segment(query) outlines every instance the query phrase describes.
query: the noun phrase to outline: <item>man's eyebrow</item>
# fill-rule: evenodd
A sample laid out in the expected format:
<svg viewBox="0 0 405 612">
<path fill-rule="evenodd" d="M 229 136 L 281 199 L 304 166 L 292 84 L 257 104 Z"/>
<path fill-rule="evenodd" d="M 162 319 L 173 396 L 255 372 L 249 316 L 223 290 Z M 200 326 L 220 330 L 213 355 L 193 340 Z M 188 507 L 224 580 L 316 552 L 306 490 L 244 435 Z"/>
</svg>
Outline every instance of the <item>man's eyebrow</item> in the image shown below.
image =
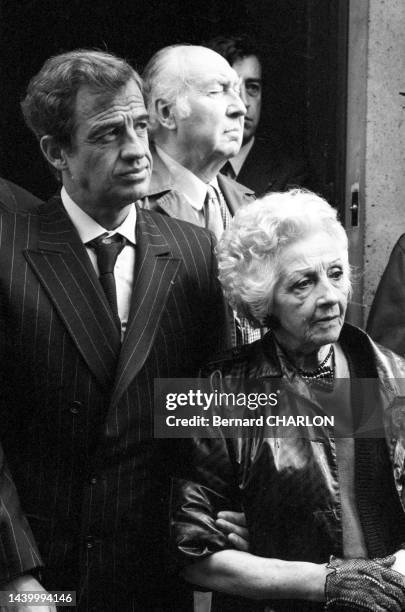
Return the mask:
<svg viewBox="0 0 405 612">
<path fill-rule="evenodd" d="M 120 113 L 114 117 L 102 119 L 93 126 L 91 132 L 101 130 L 107 127 L 120 125 L 125 123 L 125 119 Z M 133 116 L 132 118 L 135 124 L 141 121 L 149 121 L 149 114 L 146 112 L 139 115 Z"/>
<path fill-rule="evenodd" d="M 136 117 L 135 121 L 137 122 L 140 121 L 149 121 L 150 116 L 149 113 L 144 113 Z"/>
</svg>

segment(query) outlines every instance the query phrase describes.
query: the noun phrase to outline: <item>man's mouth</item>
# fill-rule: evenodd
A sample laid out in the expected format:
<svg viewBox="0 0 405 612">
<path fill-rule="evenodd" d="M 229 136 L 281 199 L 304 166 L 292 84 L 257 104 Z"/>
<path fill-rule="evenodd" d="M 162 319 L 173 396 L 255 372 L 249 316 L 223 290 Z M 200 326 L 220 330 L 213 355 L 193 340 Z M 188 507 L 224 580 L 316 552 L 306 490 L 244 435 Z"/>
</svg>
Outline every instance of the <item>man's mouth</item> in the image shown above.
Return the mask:
<svg viewBox="0 0 405 612">
<path fill-rule="evenodd" d="M 135 179 L 140 179 L 146 177 L 148 173 L 148 168 L 149 167 L 145 166 L 141 168 L 135 168 L 119 174 L 120 177 L 130 179 L 128 180 Z"/>
</svg>

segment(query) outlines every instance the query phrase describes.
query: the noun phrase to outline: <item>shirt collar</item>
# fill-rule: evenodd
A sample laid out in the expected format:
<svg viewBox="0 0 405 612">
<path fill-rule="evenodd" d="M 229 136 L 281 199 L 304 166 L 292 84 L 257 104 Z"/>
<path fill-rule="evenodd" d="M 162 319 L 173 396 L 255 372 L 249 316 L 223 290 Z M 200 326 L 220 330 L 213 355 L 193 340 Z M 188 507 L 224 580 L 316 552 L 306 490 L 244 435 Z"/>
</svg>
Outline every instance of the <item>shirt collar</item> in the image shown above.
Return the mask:
<svg viewBox="0 0 405 612">
<path fill-rule="evenodd" d="M 173 179 L 173 184 L 176 190 L 182 193 L 193 207 L 200 212 L 203 207 L 207 191 L 207 185 L 192 172 L 180 164 L 158 146 L 155 144 L 156 151 L 159 156 L 167 167 Z"/>
<path fill-rule="evenodd" d="M 118 233 L 125 237 L 132 244 L 136 244 L 136 209 L 135 204 L 131 205 L 129 212 L 122 224 L 113 230 L 108 230 L 102 226 L 79 207 L 71 198 L 64 187 L 62 187 L 61 194 L 62 202 L 69 217 L 78 232 L 81 239 L 84 244 L 94 239 L 107 232 L 109 236 Z"/>
<path fill-rule="evenodd" d="M 214 187 L 216 191 L 220 193 L 221 191 L 218 183 L 217 176 L 216 176 L 209 182 L 209 186 L 210 185 Z M 206 193 L 207 191 L 207 185 L 205 185 Z"/>
<path fill-rule="evenodd" d="M 253 136 L 245 145 L 243 145 L 237 155 L 227 160 L 230 164 L 235 173 L 237 177 L 250 151 L 253 146 L 255 139 Z"/>
</svg>

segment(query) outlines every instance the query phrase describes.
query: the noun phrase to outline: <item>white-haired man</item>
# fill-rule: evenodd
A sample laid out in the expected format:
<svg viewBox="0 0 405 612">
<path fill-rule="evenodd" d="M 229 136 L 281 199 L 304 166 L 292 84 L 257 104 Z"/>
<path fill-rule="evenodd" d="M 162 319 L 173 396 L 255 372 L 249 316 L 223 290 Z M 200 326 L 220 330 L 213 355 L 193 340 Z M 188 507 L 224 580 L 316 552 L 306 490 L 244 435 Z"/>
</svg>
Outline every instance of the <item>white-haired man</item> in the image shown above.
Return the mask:
<svg viewBox="0 0 405 612">
<path fill-rule="evenodd" d="M 155 149 L 153 154 L 154 166 L 150 188 L 148 206 L 160 212 L 211 229 L 218 239 L 230 222 L 231 218 L 238 207 L 254 198 L 252 191 L 219 173 L 225 161 L 238 153 L 242 142 L 244 117 L 246 109 L 239 94 L 240 78 L 224 58 L 212 50 L 200 46 L 174 45 L 160 50 L 151 58 L 144 72 L 146 97 L 150 119 L 150 127 Z M 260 332 L 243 323 L 235 325 L 234 344 L 241 344 L 253 341 L 260 336 Z"/>
</svg>

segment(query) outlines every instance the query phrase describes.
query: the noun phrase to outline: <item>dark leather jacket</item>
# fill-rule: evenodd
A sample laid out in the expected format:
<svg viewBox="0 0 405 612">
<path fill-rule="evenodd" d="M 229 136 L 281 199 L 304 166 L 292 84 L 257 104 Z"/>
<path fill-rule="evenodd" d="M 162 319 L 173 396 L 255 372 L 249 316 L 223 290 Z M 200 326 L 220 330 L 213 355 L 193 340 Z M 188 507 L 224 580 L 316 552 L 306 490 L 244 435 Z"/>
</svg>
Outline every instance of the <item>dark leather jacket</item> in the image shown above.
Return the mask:
<svg viewBox="0 0 405 612">
<path fill-rule="evenodd" d="M 182 561 L 201 558 L 230 546 L 215 524 L 214 519 L 218 511 L 232 508 L 244 510 L 247 518 L 252 553 L 259 556 L 319 563 L 327 562 L 331 553 L 342 557 L 342 533 L 339 485 L 334 439 L 331 431 L 320 439 L 264 437 L 259 430 L 254 438 L 186 440 L 184 444 L 187 460 L 179 478 L 174 480 L 173 490 L 174 508 L 172 523 L 173 537 Z M 345 324 L 339 340 L 347 358 L 352 378 L 372 378 L 378 381 L 379 398 L 375 397 L 385 428 L 385 438 L 355 439 L 355 488 L 358 509 L 369 557 L 383 556 L 396 550 L 405 539 L 404 500 L 404 441 L 400 434 L 400 418 L 391 419 L 393 400 L 404 394 L 405 360 L 387 350 L 377 346 L 359 329 Z M 215 370 L 224 378 L 261 379 L 268 391 L 275 378 L 287 378 L 292 394 L 288 395 L 308 407 L 313 400 L 310 387 L 281 361 L 271 332 L 261 340 L 210 365 L 205 373 Z M 317 610 L 320 606 L 301 602 L 271 602 L 271 610 Z M 357 402 L 356 410 L 361 409 L 362 398 L 351 395 L 353 401 Z M 278 411 L 284 409 L 279 403 Z"/>
</svg>

